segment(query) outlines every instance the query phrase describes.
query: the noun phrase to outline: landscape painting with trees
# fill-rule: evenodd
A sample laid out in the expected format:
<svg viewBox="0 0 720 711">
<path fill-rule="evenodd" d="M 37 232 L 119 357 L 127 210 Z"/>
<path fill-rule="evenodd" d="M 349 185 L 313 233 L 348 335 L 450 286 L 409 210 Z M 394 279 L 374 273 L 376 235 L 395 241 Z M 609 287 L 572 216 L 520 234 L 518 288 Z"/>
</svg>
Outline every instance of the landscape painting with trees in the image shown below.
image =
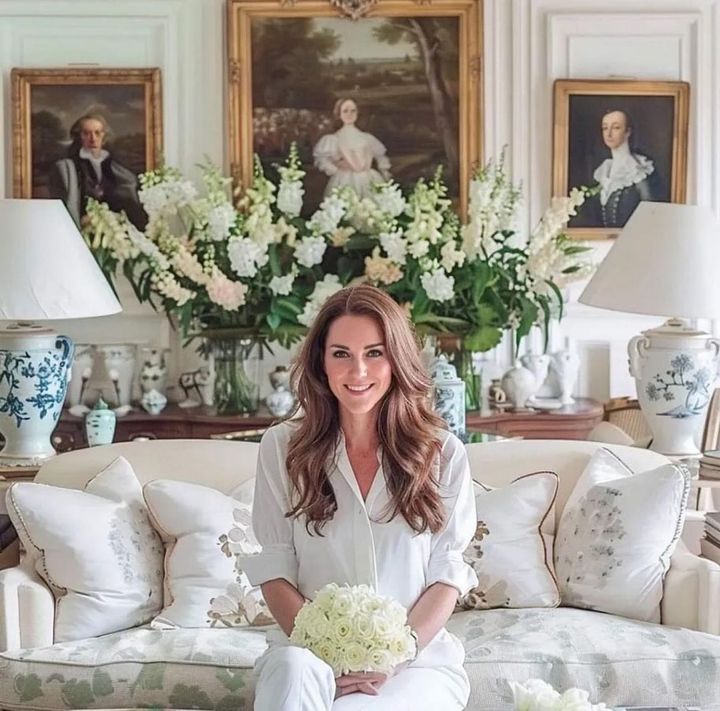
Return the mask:
<svg viewBox="0 0 720 711">
<path fill-rule="evenodd" d="M 293 141 L 297 144 L 305 172 L 305 203 L 307 213 L 315 209 L 330 186 L 339 184 L 331 153 L 324 150 L 350 125 L 362 132 L 368 155 L 348 159 L 356 171 L 365 170 L 408 186 L 423 177 L 430 178 L 440 166 L 452 198 L 460 198 L 472 164 L 479 160 L 479 69 L 473 70 L 480 25 L 471 1 L 423 5 L 407 0 L 407 15 L 397 14 L 398 1 L 392 16 L 382 17 L 383 3 L 376 4 L 371 15 L 357 20 L 309 11 L 307 16 L 298 16 L 299 1 L 285 18 L 279 2 L 277 13 L 253 14 L 253 0 L 238 0 L 230 40 L 231 59 L 238 59 L 239 73 L 231 87 L 233 160 L 241 165 L 242 179 L 247 179 L 253 153 L 259 156 L 268 176 L 275 180 L 275 165 L 284 161 Z"/>
</svg>

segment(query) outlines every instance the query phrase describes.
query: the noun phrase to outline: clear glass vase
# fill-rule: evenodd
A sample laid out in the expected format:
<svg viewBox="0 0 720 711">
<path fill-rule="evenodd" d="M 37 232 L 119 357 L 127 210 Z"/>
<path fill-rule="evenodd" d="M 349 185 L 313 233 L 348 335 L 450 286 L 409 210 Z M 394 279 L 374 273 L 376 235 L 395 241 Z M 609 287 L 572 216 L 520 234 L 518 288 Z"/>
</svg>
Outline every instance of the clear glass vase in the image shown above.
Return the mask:
<svg viewBox="0 0 720 711">
<path fill-rule="evenodd" d="M 218 414 L 231 415 L 250 415 L 256 412 L 259 404 L 260 374 L 262 355 L 261 347 L 257 339 L 232 333 L 224 334 L 218 332 L 207 338 L 214 368 L 214 405 Z"/>
</svg>

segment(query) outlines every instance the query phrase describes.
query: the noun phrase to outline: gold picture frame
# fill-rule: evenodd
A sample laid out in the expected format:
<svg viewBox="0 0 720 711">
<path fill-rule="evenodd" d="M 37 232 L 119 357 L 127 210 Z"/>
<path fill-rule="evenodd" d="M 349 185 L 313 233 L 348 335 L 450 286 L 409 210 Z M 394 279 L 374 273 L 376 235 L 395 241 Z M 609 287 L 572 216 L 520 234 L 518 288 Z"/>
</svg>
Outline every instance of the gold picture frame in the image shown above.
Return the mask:
<svg viewBox="0 0 720 711">
<path fill-rule="evenodd" d="M 389 174 L 401 184 L 412 184 L 420 177 L 431 177 L 437 164 L 443 164 L 450 193 L 464 212 L 471 171 L 482 162 L 482 3 L 477 0 L 434 0 L 430 3 L 403 0 L 228 0 L 228 9 L 229 147 L 232 176 L 244 186 L 252 180 L 253 156 L 258 154 L 266 171 L 284 159 L 292 138 L 299 146 L 305 177 L 305 209 L 311 211 L 327 192 L 330 179 L 313 163 L 315 140 L 332 132 L 333 102 L 352 100 L 359 111 L 358 127 L 380 141 L 390 162 Z M 437 55 L 425 75 L 421 58 Z M 429 33 L 434 44 L 424 46 Z M 444 72 L 439 78 L 431 72 Z"/>
<path fill-rule="evenodd" d="M 553 155 L 552 169 L 553 196 L 566 196 L 573 187 L 595 185 L 602 188 L 583 205 L 569 223 L 568 234 L 577 239 L 602 239 L 617 236 L 639 199 L 683 203 L 686 197 L 689 108 L 689 83 L 674 81 L 597 80 L 555 80 L 554 87 Z"/>
<path fill-rule="evenodd" d="M 16 198 L 49 197 L 49 173 L 55 163 L 66 155 L 67 145 L 71 143 L 70 130 L 78 118 L 87 114 L 102 115 L 115 137 L 115 142 L 109 144 L 113 158 L 136 174 L 156 168 L 161 164 L 163 151 L 161 77 L 159 68 L 56 68 L 40 69 L 14 68 L 11 73 L 12 97 L 13 193 Z"/>
</svg>

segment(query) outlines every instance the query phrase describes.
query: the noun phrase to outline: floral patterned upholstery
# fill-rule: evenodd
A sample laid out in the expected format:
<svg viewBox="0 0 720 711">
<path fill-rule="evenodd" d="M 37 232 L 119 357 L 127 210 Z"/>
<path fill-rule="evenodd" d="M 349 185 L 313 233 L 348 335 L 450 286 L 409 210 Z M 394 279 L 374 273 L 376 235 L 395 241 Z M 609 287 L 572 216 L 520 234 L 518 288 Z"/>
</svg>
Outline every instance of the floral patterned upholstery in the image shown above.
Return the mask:
<svg viewBox="0 0 720 711">
<path fill-rule="evenodd" d="M 623 703 L 637 705 L 701 704 L 705 710 L 718 701 L 720 685 L 720 637 L 682 629 L 640 622 L 596 612 L 569 608 L 465 611 L 453 615 L 448 628 L 463 640 L 467 653 L 466 664 L 472 687 L 469 711 L 496 711 L 510 702 L 508 680 L 524 681 L 532 677 L 543 678 L 561 690 L 575 685 L 589 690 L 592 696 L 611 705 Z M 56 709 L 152 707 L 251 711 L 253 690 L 252 665 L 265 646 L 262 628 L 157 630 L 138 628 L 93 639 L 63 643 L 48 647 L 0 654 L 0 706 L 5 709 Z"/>
<path fill-rule="evenodd" d="M 700 705 L 707 711 L 720 701 L 720 637 L 689 630 L 636 621 L 603 613 L 569 608 L 550 609 L 489 610 L 482 612 L 461 612 L 452 616 L 448 628 L 463 640 L 466 651 L 465 665 L 471 681 L 471 696 L 468 708 L 474 711 L 495 711 L 512 700 L 507 681 L 525 681 L 530 678 L 542 678 L 560 691 L 574 686 L 586 689 L 592 698 L 610 705 Z"/>
</svg>

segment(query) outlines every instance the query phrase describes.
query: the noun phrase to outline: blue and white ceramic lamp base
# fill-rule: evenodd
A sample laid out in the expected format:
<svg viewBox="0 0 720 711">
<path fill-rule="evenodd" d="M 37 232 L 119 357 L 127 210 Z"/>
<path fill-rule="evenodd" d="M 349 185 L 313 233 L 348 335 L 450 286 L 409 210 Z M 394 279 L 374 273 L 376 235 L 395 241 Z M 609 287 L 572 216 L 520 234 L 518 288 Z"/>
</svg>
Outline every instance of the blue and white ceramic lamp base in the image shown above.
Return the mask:
<svg viewBox="0 0 720 711">
<path fill-rule="evenodd" d="M 628 346 L 630 373 L 635 379 L 639 403 L 653 434 L 651 449 L 672 456 L 692 456 L 701 453 L 698 446 L 717 376 L 720 350 L 720 341 L 701 331 L 697 331 L 680 319 L 671 319 L 658 328 L 646 331 L 631 340 Z"/>
<path fill-rule="evenodd" d="M 69 372 L 73 354 L 73 344 L 69 338 L 57 335 L 53 330 L 36 327 L 26 323 L 0 331 L 0 430 L 6 443 L 0 454 L 0 464 L 7 466 L 29 466 L 38 465 L 56 453 L 51 443 L 51 436 L 60 416 L 66 392 Z"/>
</svg>

